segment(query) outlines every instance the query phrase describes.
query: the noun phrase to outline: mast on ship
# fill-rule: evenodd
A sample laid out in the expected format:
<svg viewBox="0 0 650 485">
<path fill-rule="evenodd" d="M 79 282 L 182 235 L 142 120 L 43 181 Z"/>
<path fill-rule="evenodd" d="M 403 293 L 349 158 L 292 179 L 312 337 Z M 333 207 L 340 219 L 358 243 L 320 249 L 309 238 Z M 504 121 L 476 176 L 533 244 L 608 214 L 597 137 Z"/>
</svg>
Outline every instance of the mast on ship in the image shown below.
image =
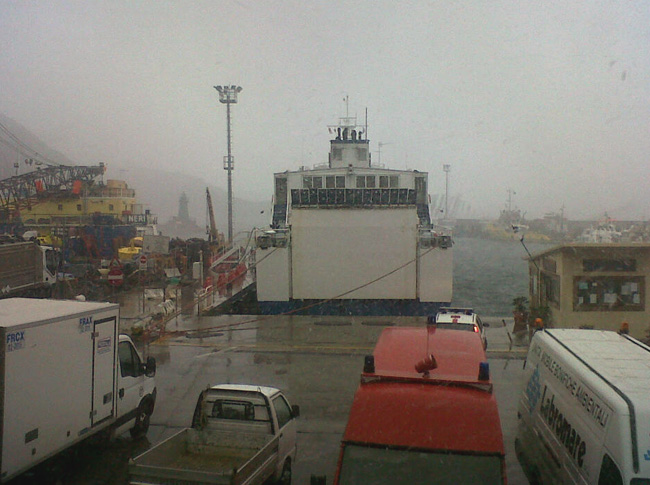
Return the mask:
<svg viewBox="0 0 650 485">
<path fill-rule="evenodd" d="M 366 127 L 357 124 L 356 117 L 350 117 L 347 108 L 347 96 L 346 99 L 346 116 L 339 119 L 339 125 L 328 126 L 330 133 L 337 136 L 330 141 L 329 168 L 347 168 L 352 167 L 369 168 L 371 161 Z"/>
</svg>

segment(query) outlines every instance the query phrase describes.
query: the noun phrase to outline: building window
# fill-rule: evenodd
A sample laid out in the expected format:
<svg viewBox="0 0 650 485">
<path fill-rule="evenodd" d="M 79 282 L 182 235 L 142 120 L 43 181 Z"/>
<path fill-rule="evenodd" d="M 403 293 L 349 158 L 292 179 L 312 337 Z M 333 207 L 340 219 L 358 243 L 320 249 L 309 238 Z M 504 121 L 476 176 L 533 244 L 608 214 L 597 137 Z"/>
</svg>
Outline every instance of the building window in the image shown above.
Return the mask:
<svg viewBox="0 0 650 485">
<path fill-rule="evenodd" d="M 77 211 L 81 211 L 82 210 L 82 206 L 81 204 L 77 204 Z"/>
<path fill-rule="evenodd" d="M 364 148 L 357 148 L 357 157 L 358 161 L 365 161 L 367 158 L 367 150 L 364 146 Z"/>
<path fill-rule="evenodd" d="M 366 181 L 366 177 L 364 176 L 357 176 L 356 179 L 356 187 L 359 188 L 365 188 Z"/>
<path fill-rule="evenodd" d="M 303 188 L 307 189 L 312 188 L 312 178 L 310 177 L 303 177 Z"/>
<path fill-rule="evenodd" d="M 326 176 L 326 188 L 335 188 L 335 177 L 333 176 Z"/>
<path fill-rule="evenodd" d="M 342 160 L 342 149 L 340 148 L 333 148 L 332 151 L 332 158 L 335 160 Z"/>
<path fill-rule="evenodd" d="M 626 259 L 583 259 L 583 272 L 635 272 L 637 268 L 637 264 L 635 259 L 630 258 Z"/>
<path fill-rule="evenodd" d="M 345 188 L 345 176 L 336 176 L 336 188 Z"/>
<path fill-rule="evenodd" d="M 389 180 L 388 176 L 384 175 L 380 176 L 379 177 L 379 187 L 382 188 L 388 188 L 389 186 Z"/>
<path fill-rule="evenodd" d="M 609 276 L 595 277 L 575 276 L 574 281 L 574 311 L 645 311 L 645 278 L 640 276 L 635 277 L 625 276 Z"/>
<path fill-rule="evenodd" d="M 390 187 L 393 188 L 398 188 L 399 186 L 399 177 L 396 175 L 389 177 Z"/>
<path fill-rule="evenodd" d="M 109 211 L 114 211 L 114 206 L 113 204 L 109 204 Z"/>
<path fill-rule="evenodd" d="M 560 280 L 559 276 L 543 273 L 541 273 L 540 278 L 541 287 L 541 291 L 543 302 L 549 303 L 553 303 L 558 309 L 560 305 Z"/>
<path fill-rule="evenodd" d="M 375 188 L 376 186 L 376 177 L 374 176 L 367 176 L 366 179 L 366 187 L 369 188 Z"/>
<path fill-rule="evenodd" d="M 63 206 L 62 204 L 58 204 L 58 209 L 59 211 L 63 211 Z"/>
</svg>

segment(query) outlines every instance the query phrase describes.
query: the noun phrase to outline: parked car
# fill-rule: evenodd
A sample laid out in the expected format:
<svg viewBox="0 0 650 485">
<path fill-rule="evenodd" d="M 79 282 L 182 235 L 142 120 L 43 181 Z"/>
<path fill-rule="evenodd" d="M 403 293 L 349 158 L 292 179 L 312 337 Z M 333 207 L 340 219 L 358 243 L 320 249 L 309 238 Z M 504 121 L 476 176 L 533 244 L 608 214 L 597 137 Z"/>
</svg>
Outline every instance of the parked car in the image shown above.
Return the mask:
<svg viewBox="0 0 650 485">
<path fill-rule="evenodd" d="M 464 308 L 442 307 L 436 315 L 428 317 L 428 325 L 434 324 L 438 326 L 450 329 L 454 329 L 472 331 L 480 334 L 485 348 L 487 349 L 487 341 L 485 329 L 489 324 L 483 322 L 472 308 Z"/>
</svg>

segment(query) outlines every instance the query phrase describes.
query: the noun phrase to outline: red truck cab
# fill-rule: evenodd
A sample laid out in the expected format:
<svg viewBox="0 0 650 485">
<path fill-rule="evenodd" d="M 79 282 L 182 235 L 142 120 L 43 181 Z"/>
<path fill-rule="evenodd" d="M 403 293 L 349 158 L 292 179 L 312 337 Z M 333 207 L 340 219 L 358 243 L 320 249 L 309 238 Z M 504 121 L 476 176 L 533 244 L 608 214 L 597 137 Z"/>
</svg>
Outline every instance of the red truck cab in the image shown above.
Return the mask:
<svg viewBox="0 0 650 485">
<path fill-rule="evenodd" d="M 492 390 L 486 354 L 479 333 L 429 327 L 387 327 L 380 336 L 372 356 L 367 356 L 359 387 L 355 395 L 343 439 L 334 484 L 376 483 L 455 483 L 506 484 L 505 452 L 496 400 Z"/>
</svg>

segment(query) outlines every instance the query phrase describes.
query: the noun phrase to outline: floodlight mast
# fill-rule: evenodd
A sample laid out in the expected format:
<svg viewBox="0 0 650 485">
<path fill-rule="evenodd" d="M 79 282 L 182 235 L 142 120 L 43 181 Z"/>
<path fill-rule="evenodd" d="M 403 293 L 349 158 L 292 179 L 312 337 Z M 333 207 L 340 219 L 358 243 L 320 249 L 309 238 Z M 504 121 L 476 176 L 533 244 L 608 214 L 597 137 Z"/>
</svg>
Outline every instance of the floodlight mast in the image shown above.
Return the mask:
<svg viewBox="0 0 650 485">
<path fill-rule="evenodd" d="M 445 173 L 446 178 L 445 185 L 445 213 L 444 211 L 445 220 L 449 220 L 448 209 L 448 199 L 449 177 L 449 173 L 451 169 L 451 165 L 449 164 L 443 164 L 443 170 Z"/>
<path fill-rule="evenodd" d="M 219 101 L 227 106 L 227 145 L 228 155 L 224 159 L 224 170 L 227 170 L 228 175 L 227 179 L 228 187 L 228 244 L 232 243 L 233 233 L 232 200 L 232 171 L 234 168 L 234 159 L 232 155 L 231 138 L 231 128 L 230 105 L 237 103 L 237 94 L 243 90 L 240 86 L 231 85 L 231 86 L 223 85 L 225 86 L 213 86 L 219 92 Z"/>
</svg>

